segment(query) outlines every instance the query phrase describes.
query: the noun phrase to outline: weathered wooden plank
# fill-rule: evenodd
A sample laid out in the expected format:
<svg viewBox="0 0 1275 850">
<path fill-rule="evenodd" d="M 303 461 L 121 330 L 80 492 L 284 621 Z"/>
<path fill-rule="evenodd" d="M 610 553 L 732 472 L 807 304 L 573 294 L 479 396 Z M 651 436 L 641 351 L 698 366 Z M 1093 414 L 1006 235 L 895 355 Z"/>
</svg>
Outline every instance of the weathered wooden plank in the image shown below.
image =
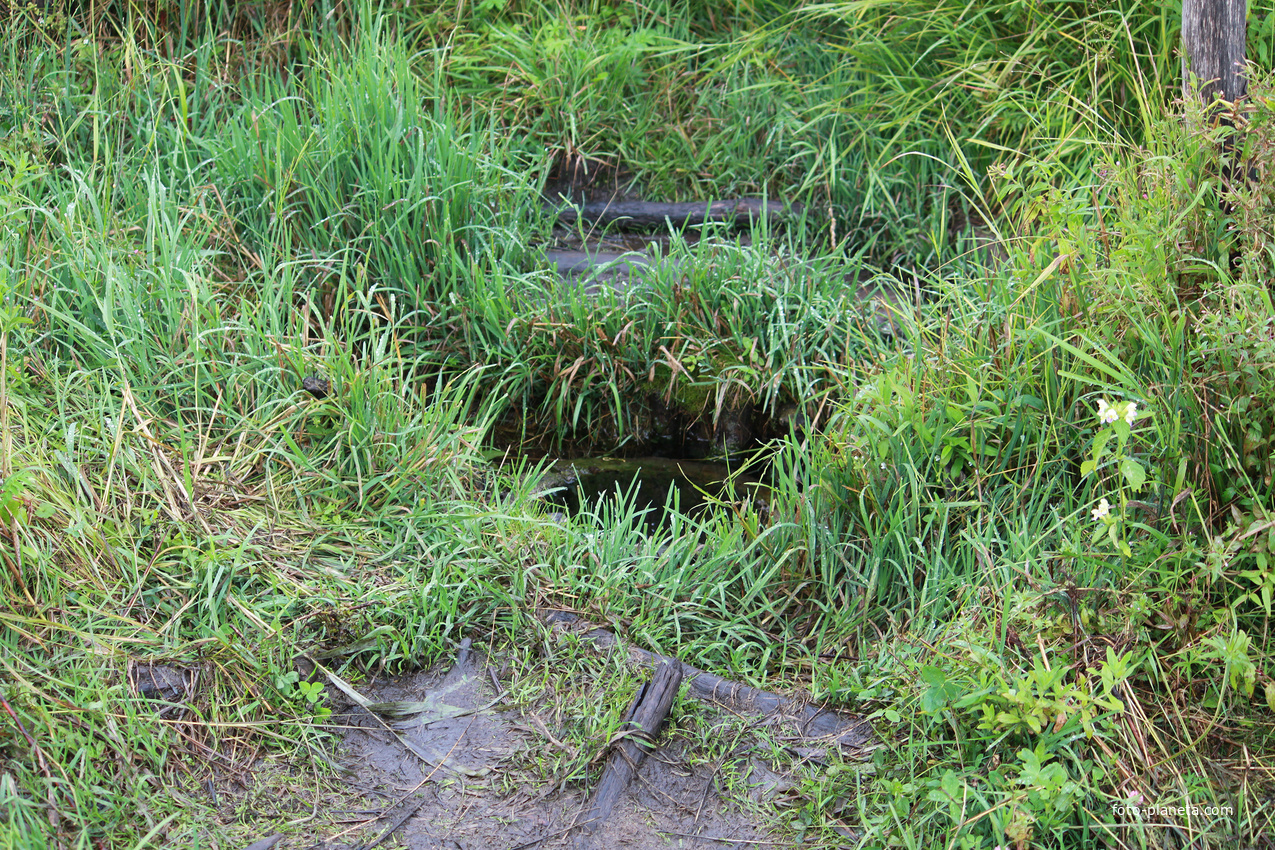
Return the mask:
<svg viewBox="0 0 1275 850">
<path fill-rule="evenodd" d="M 678 661 L 688 684 L 687 695 L 698 700 L 720 704 L 738 712 L 757 712 L 791 719 L 800 734 L 808 738 L 823 738 L 848 751 L 867 751 L 876 741 L 870 723 L 857 716 L 750 687 L 695 668 Z M 597 628 L 584 633 L 582 637 L 603 646 L 615 645 L 617 641 L 614 635 L 605 629 Z M 676 661 L 671 658 L 634 647 L 628 647 L 629 654 L 651 664 L 660 664 Z M 572 624 L 583 622 L 576 615 L 566 612 L 552 612 L 548 618 L 549 622 Z"/>
<path fill-rule="evenodd" d="M 683 679 L 682 665 L 675 660 L 665 659 L 656 670 L 651 680 L 640 688 L 626 716 L 620 737 L 615 741 L 602 776 L 578 823 L 584 835 L 591 835 L 604 823 L 633 778 L 649 750 L 654 748 L 653 741 L 666 719 Z"/>
<path fill-rule="evenodd" d="M 1246 0 L 1183 0 L 1182 12 L 1183 72 L 1184 98 L 1197 96 L 1191 85 L 1191 75 L 1199 82 L 1198 94 L 1207 106 L 1213 107 L 1217 98 L 1233 103 L 1246 95 L 1247 79 L 1244 68 L 1246 29 Z"/>
<path fill-rule="evenodd" d="M 604 203 L 566 204 L 558 208 L 558 220 L 560 224 L 570 225 L 582 220 L 591 224 L 612 225 L 621 229 L 650 229 L 670 226 L 680 228 L 702 225 L 709 222 L 724 223 L 739 227 L 745 226 L 755 219 L 766 217 L 776 220 L 785 215 L 785 206 L 780 202 L 755 199 L 737 199 L 706 202 L 669 203 L 646 201 L 621 201 Z"/>
</svg>

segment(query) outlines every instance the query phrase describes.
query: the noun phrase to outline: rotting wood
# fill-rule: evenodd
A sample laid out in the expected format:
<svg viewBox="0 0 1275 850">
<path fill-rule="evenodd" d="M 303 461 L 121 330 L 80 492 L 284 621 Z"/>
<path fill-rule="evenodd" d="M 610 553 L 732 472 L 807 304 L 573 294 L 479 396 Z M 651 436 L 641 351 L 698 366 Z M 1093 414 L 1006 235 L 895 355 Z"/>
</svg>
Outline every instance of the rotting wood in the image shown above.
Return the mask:
<svg viewBox="0 0 1275 850">
<path fill-rule="evenodd" d="M 1182 7 L 1182 36 L 1183 48 L 1182 67 L 1184 98 L 1190 98 L 1193 94 L 1190 77 L 1194 76 L 1199 86 L 1198 93 L 1209 110 L 1216 110 L 1216 98 L 1233 104 L 1245 96 L 1247 84 L 1244 64 L 1246 33 L 1246 0 L 1184 0 Z"/>
<path fill-rule="evenodd" d="M 626 714 L 621 733 L 613 740 L 612 749 L 602 776 L 579 824 L 583 836 L 577 843 L 578 847 L 587 846 L 587 836 L 593 834 L 606 820 L 633 778 L 649 750 L 654 748 L 653 741 L 667 717 L 683 679 L 682 665 L 674 659 L 665 659 L 656 670 L 651 680 L 640 688 Z"/>
<path fill-rule="evenodd" d="M 678 661 L 688 684 L 687 695 L 701 701 L 717 703 L 738 712 L 753 712 L 789 718 L 803 737 L 824 739 L 851 753 L 868 751 L 876 739 L 868 722 L 857 716 L 750 687 L 695 668 Z M 618 643 L 614 635 L 606 629 L 594 628 L 580 635 L 602 646 L 612 646 Z M 675 660 L 668 657 L 634 647 L 627 647 L 629 654 L 651 665 Z M 571 612 L 553 611 L 546 618 L 548 622 L 565 625 L 589 625 Z"/>
<path fill-rule="evenodd" d="M 785 205 L 776 201 L 763 201 L 759 199 L 735 199 L 706 202 L 690 202 L 674 203 L 643 201 L 621 201 L 606 203 L 564 204 L 557 209 L 557 217 L 560 224 L 569 225 L 582 221 L 592 224 L 613 225 L 621 229 L 643 229 L 660 228 L 670 225 L 675 228 L 698 226 L 707 223 L 723 223 L 738 227 L 746 226 L 755 219 L 766 217 L 776 220 L 786 215 Z"/>
</svg>

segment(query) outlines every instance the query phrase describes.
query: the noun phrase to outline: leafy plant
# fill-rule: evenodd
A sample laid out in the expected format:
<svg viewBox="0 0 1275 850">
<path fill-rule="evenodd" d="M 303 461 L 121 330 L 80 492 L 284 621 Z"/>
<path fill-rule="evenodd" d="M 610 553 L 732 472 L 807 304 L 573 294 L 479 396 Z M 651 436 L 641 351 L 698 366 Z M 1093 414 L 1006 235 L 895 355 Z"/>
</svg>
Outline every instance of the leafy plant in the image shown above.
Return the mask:
<svg viewBox="0 0 1275 850">
<path fill-rule="evenodd" d="M 1132 550 L 1123 537 L 1123 526 L 1128 520 L 1130 494 L 1137 494 L 1147 482 L 1146 468 L 1130 453 L 1129 444 L 1133 427 L 1139 416 L 1136 402 L 1130 401 L 1112 403 L 1106 399 L 1098 399 L 1097 416 L 1102 426 L 1094 436 L 1089 458 L 1080 467 L 1082 477 L 1091 475 L 1109 464 L 1116 469 L 1117 512 L 1113 515 L 1109 501 L 1103 496 L 1091 516 L 1100 526 L 1094 542 L 1105 532 L 1112 545 L 1121 551 L 1127 559 L 1132 556 Z M 1117 442 L 1114 449 L 1108 446 L 1113 436 Z"/>
</svg>

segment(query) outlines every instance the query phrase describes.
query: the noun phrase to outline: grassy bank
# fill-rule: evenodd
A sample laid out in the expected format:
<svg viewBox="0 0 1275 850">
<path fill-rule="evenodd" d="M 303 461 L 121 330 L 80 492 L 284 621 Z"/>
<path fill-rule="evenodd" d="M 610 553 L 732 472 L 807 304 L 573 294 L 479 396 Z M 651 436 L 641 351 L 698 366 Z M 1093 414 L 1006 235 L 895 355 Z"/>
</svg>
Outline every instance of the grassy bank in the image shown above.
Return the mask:
<svg viewBox="0 0 1275 850">
<path fill-rule="evenodd" d="M 0 839 L 5 847 L 241 846 L 263 833 L 315 829 L 314 822 L 257 804 L 302 776 L 330 775 L 324 697 L 296 668 L 305 653 L 351 681 L 433 665 L 465 637 L 526 654 L 543 608 L 576 610 L 643 646 L 757 685 L 803 693 L 872 717 L 881 739 L 870 759 L 809 768 L 784 804 L 759 813 L 815 846 L 902 846 L 1260 846 L 1275 830 L 1272 778 L 1272 355 L 1272 84 L 1259 74 L 1234 139 L 1260 179 L 1232 185 L 1218 178 L 1221 131 L 1173 98 L 1173 18 L 1158 8 L 995 7 L 972 17 L 947 4 L 891 8 L 849 3 L 776 8 L 742 4 L 410 7 L 393 15 L 209 16 L 150 28 L 146 16 L 11 26 L 0 51 L 0 586 L 1 590 Z M 538 501 L 531 463 L 494 463 L 496 422 L 534 441 L 591 443 L 601 451 L 641 439 L 673 403 L 707 421 L 740 406 L 820 410 L 820 425 L 758 447 L 776 491 L 764 512 L 749 502 L 651 538 L 630 505 L 556 523 Z M 577 154 L 621 163 L 653 195 L 698 200 L 752 192 L 807 205 L 798 225 L 671 247 L 684 263 L 629 291 L 591 297 L 556 280 L 535 248 L 551 227 L 537 192 L 552 161 Z M 924 290 L 884 337 L 845 277 L 862 270 Z M 190 688 L 168 708 L 138 695 L 152 664 L 180 670 Z M 970 248 L 992 236 L 1004 258 L 985 268 Z M 1254 24 L 1251 54 L 1270 57 L 1270 30 Z M 589 773 L 590 742 L 582 739 L 573 778 Z"/>
</svg>

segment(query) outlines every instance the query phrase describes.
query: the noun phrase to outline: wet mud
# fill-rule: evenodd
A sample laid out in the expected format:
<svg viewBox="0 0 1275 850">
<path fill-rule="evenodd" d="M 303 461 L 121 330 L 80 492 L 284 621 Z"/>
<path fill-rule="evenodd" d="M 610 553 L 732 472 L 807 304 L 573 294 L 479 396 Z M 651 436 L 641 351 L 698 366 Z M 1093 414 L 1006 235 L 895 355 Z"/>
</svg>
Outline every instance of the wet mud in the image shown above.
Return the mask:
<svg viewBox="0 0 1275 850">
<path fill-rule="evenodd" d="M 362 705 L 348 701 L 329 720 L 339 739 L 334 758 L 344 774 L 344 811 L 361 813 L 348 824 L 317 826 L 304 837 L 283 835 L 278 848 L 305 847 L 311 850 L 371 850 L 375 847 L 471 849 L 588 848 L 782 848 L 800 843 L 781 814 L 804 770 L 818 770 L 833 757 L 867 758 L 871 733 L 861 719 L 731 684 L 689 666 L 676 714 L 609 815 L 593 832 L 581 828 L 596 775 L 582 780 L 544 775 L 545 754 L 576 748 L 555 725 L 549 704 L 555 692 L 581 686 L 580 681 L 546 682 L 544 702 L 515 705 L 508 695 L 514 683 L 498 661 L 464 647 L 450 670 L 440 668 L 359 688 Z M 612 634 L 566 613 L 543 618 L 553 640 L 580 640 L 646 670 L 660 657 L 622 647 Z M 594 764 L 600 766 L 609 751 L 607 741 L 598 741 Z"/>
</svg>

